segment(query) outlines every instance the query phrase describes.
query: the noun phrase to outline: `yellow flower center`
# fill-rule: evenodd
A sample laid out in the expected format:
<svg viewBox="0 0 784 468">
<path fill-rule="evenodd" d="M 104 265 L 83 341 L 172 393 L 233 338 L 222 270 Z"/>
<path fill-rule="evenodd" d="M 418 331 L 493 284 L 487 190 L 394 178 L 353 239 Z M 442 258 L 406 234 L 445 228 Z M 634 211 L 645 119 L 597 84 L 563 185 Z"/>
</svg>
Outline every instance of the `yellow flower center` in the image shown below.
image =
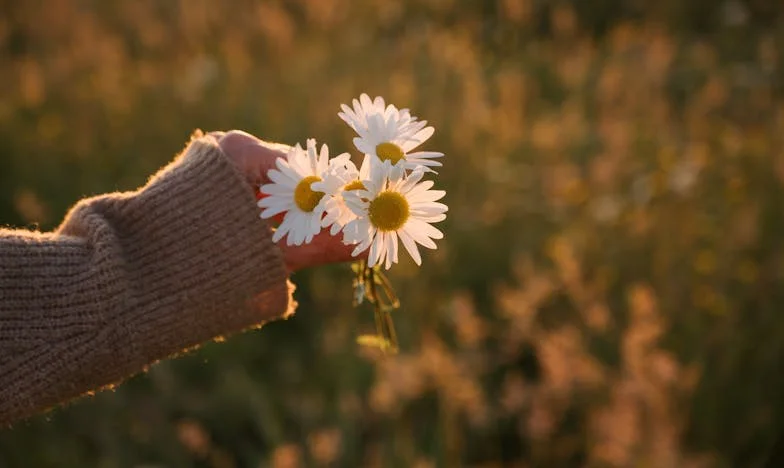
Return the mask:
<svg viewBox="0 0 784 468">
<path fill-rule="evenodd" d="M 304 178 L 299 182 L 294 191 L 294 200 L 297 206 L 304 212 L 312 212 L 318 204 L 325 193 L 318 191 L 313 191 L 311 188 L 311 184 L 315 182 L 321 181 L 321 178 L 314 176 L 309 176 Z"/>
<path fill-rule="evenodd" d="M 361 181 L 357 179 L 345 185 L 343 189 L 344 191 L 361 190 L 365 190 L 366 188 Z"/>
<path fill-rule="evenodd" d="M 381 161 L 390 160 L 392 164 L 396 164 L 400 159 L 404 159 L 405 157 L 404 151 L 397 145 L 393 143 L 389 142 L 385 142 L 376 146 L 376 153 Z"/>
<path fill-rule="evenodd" d="M 375 227 L 382 231 L 395 231 L 404 225 L 410 215 L 409 204 L 405 197 L 398 192 L 384 191 L 379 194 L 375 199 L 370 202 L 368 210 L 368 215 L 371 222 Z"/>
</svg>

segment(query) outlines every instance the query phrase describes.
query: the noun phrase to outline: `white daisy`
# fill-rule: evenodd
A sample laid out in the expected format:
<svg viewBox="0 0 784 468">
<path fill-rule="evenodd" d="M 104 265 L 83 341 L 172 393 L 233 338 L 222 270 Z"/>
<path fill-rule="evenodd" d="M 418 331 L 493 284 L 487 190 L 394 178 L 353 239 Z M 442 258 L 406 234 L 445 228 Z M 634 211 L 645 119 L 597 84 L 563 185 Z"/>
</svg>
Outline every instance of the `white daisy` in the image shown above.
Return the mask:
<svg viewBox="0 0 784 468">
<path fill-rule="evenodd" d="M 323 209 L 326 214 L 322 220 L 322 227 L 331 227 L 330 231 L 331 235 L 335 235 L 348 223 L 357 217 L 348 207 L 343 197 L 344 192 L 355 190 L 364 189 L 362 181 L 370 177 L 370 156 L 365 157 L 358 171 L 347 152 L 330 160 L 328 168 L 324 175 L 323 180 L 312 185 L 312 189 L 325 193 L 320 203 L 324 205 Z"/>
<path fill-rule="evenodd" d="M 430 190 L 434 183 L 430 181 L 421 181 L 426 169 L 420 166 L 407 175 L 402 165 L 393 165 L 388 161 L 381 165 L 372 165 L 370 178 L 362 182 L 366 188 L 343 193 L 345 202 L 357 217 L 344 227 L 344 242 L 358 244 L 352 254 L 355 256 L 369 248 L 368 266 L 372 266 L 384 263 L 388 270 L 393 263 L 398 263 L 398 237 L 417 265 L 421 265 L 421 259 L 416 243 L 431 249 L 437 248 L 432 239 L 441 239 L 444 234 L 430 224 L 444 220 L 448 207 L 444 204 L 435 202 L 444 196 L 445 192 L 441 190 Z"/>
<path fill-rule="evenodd" d="M 266 219 L 285 212 L 284 219 L 273 235 L 273 241 L 276 242 L 287 235 L 287 245 L 299 245 L 310 242 L 320 231 L 324 209 L 320 202 L 325 193 L 311 189 L 312 183 L 321 181 L 328 164 L 328 145 L 323 145 L 318 153 L 315 139 L 308 139 L 306 151 L 298 144 L 289 151 L 286 158 L 277 158 L 276 163 L 277 169 L 268 170 L 268 177 L 274 182 L 260 186 L 261 192 L 270 195 L 258 201 L 258 206 L 264 208 L 260 216 Z"/>
<path fill-rule="evenodd" d="M 342 111 L 337 114 L 353 129 L 358 132 L 361 129 L 368 129 L 368 123 L 367 116 L 375 114 L 380 114 L 385 117 L 398 113 L 400 116 L 413 121 L 418 119 L 410 115 L 409 109 L 398 109 L 393 104 L 386 105 L 384 98 L 380 96 L 371 101 L 368 95 L 363 93 L 359 99 L 353 99 L 352 103 L 353 107 L 349 107 L 345 104 L 341 104 Z"/>
<path fill-rule="evenodd" d="M 362 94 L 359 99 L 353 99 L 353 108 L 341 104 L 342 112 L 337 114 L 360 136 L 353 138 L 354 145 L 365 154 L 371 155 L 381 162 L 389 160 L 393 165 L 402 160 L 405 168 L 412 170 L 418 166 L 435 167 L 443 165 L 433 159 L 442 157 L 443 153 L 426 151 L 410 152 L 429 139 L 434 133 L 433 127 L 427 127 L 427 121 L 420 121 L 406 109 L 399 110 L 393 105 L 386 105 L 383 97 L 376 97 L 372 102 L 367 94 Z"/>
</svg>

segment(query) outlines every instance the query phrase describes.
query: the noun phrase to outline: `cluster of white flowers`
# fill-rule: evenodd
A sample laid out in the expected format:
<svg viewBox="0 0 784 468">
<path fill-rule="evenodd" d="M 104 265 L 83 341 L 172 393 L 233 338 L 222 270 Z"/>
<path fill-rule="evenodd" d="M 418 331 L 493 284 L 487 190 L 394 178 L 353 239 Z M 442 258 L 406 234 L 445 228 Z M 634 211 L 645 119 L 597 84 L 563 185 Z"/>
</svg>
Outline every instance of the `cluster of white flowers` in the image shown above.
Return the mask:
<svg viewBox="0 0 784 468">
<path fill-rule="evenodd" d="M 419 266 L 422 260 L 416 244 L 435 250 L 434 239 L 441 239 L 444 234 L 430 224 L 446 219 L 447 205 L 438 202 L 446 193 L 441 190 L 432 190 L 433 180 L 423 180 L 426 175 L 437 174 L 430 168 L 442 165 L 436 159 L 442 157 L 443 153 L 424 151 L 411 152 L 432 136 L 434 129 L 411 114 L 408 109 L 399 109 L 378 97 L 372 100 L 365 93 L 353 101 L 353 108 L 343 104 L 339 116 L 359 135 L 353 139 L 355 147 L 365 155 L 359 170 L 346 152 L 330 159 L 327 145 L 322 145 L 319 151 L 315 139 L 308 139 L 305 150 L 298 144 L 283 158 L 276 160 L 277 168 L 267 172 L 272 183 L 259 187 L 264 196 L 259 202 L 262 219 L 283 214 L 283 219 L 272 239 L 277 242 L 285 236 L 289 245 L 308 243 L 323 229 L 329 228 L 330 235 L 342 234 L 344 244 L 356 246 L 353 252 L 354 257 L 369 249 L 368 266 L 383 265 L 388 269 L 398 261 L 398 239 Z"/>
</svg>

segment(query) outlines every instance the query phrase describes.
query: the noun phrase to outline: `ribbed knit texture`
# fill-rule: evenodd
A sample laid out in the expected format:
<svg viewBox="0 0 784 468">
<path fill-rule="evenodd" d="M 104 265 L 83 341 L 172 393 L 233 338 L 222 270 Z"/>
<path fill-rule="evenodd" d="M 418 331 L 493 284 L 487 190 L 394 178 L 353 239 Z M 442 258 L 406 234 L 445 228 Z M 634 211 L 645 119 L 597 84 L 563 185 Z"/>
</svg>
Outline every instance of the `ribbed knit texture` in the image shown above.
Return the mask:
<svg viewBox="0 0 784 468">
<path fill-rule="evenodd" d="M 270 227 L 259 218 L 252 191 L 232 163 L 225 157 L 212 137 L 206 136 L 192 141 L 183 154 L 136 192 L 110 194 L 80 201 L 54 233 L 0 230 L 0 425 L 5 425 L 91 391 L 120 382 L 154 362 L 210 340 L 289 315 L 295 306 L 280 250 L 272 243 Z"/>
</svg>

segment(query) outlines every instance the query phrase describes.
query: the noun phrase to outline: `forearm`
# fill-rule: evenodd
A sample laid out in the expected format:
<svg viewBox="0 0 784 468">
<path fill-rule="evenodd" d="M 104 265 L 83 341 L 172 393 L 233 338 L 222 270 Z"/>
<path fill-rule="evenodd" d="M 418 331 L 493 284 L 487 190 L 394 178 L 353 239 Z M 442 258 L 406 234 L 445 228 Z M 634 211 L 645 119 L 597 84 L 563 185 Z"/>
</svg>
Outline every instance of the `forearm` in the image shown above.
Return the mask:
<svg viewBox="0 0 784 468">
<path fill-rule="evenodd" d="M 55 234 L 40 234 L 12 231 L 0 232 L 0 423 L 5 424 L 81 394 L 117 382 L 137 372 L 149 364 L 220 335 L 236 332 L 288 314 L 293 307 L 280 250 L 272 243 L 270 229 L 258 216 L 251 191 L 211 138 L 206 137 L 193 142 L 181 158 L 153 178 L 145 188 L 133 193 L 105 195 L 78 203 Z"/>
</svg>

